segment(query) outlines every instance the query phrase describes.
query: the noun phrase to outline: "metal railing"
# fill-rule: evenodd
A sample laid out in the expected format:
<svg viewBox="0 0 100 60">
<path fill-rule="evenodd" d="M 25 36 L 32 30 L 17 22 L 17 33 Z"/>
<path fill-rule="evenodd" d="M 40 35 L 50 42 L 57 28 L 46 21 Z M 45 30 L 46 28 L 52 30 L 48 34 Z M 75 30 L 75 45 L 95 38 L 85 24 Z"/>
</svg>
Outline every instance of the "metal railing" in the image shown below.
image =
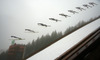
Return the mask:
<svg viewBox="0 0 100 60">
<path fill-rule="evenodd" d="M 75 45 L 71 48 L 58 57 L 54 60 L 72 60 L 76 57 L 83 51 L 90 45 L 100 37 L 100 27 L 98 28 L 94 31 L 91 33 L 86 37 L 79 42 L 79 43 Z"/>
</svg>

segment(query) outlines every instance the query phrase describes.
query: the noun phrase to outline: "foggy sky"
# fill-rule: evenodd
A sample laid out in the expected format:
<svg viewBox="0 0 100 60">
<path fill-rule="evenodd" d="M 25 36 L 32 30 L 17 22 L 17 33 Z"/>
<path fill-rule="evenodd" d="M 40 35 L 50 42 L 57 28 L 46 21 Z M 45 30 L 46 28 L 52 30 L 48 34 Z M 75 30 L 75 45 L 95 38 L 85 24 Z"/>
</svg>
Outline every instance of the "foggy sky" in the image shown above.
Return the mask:
<svg viewBox="0 0 100 60">
<path fill-rule="evenodd" d="M 24 38 L 26 39 L 23 41 L 16 41 L 16 43 L 18 43 L 23 44 L 21 43 L 27 44 L 27 43 L 32 41 L 33 39 L 35 40 L 38 38 L 36 37 L 41 37 L 43 35 L 50 34 L 54 31 L 57 30 L 55 31 L 60 31 L 64 32 L 69 26 L 73 26 L 77 24 L 78 22 L 83 20 L 86 21 L 93 17 L 95 17 L 99 15 L 100 15 L 100 5 L 95 6 L 92 8 L 86 8 L 85 7 L 86 11 L 80 11 L 74 8 L 78 6 L 83 7 L 82 4 L 87 4 L 92 1 L 98 4 L 100 4 L 99 0 L 98 1 L 96 0 L 79 0 L 81 1 L 77 0 L 0 0 L 0 50 L 3 49 L 8 49 L 9 45 L 11 45 L 11 40 L 8 40 L 12 38 L 9 36 L 12 36 L 13 35 Z M 37 23 L 44 23 L 50 25 L 52 26 L 47 28 L 40 26 L 38 26 Z M 27 33 L 26 34 L 25 29 L 30 29 L 40 32 L 38 33 L 34 33 L 36 34 L 31 33 Z M 61 16 L 59 16 L 59 13 L 63 13 L 67 14 L 71 16 L 70 18 L 65 18 Z M 61 22 L 57 22 L 57 23 L 53 21 L 50 21 L 49 18 L 55 18 L 61 20 Z M 79 14 L 73 14 L 68 12 L 67 10 L 74 10 L 79 12 Z"/>
</svg>

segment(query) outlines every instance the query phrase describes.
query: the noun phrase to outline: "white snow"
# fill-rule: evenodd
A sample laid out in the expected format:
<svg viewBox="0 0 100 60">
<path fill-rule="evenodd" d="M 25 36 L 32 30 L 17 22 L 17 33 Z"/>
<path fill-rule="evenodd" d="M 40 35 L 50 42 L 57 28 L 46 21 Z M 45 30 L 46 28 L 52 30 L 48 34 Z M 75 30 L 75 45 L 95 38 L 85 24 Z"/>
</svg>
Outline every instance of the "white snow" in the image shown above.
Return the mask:
<svg viewBox="0 0 100 60">
<path fill-rule="evenodd" d="M 79 42 L 85 37 L 89 34 L 94 31 L 99 27 L 100 27 L 100 19 L 97 20 L 85 26 L 78 30 L 67 36 L 63 38 L 57 42 L 55 43 L 43 50 L 29 58 L 26 60 L 53 60 L 60 56 L 62 54 L 69 49 Z"/>
</svg>

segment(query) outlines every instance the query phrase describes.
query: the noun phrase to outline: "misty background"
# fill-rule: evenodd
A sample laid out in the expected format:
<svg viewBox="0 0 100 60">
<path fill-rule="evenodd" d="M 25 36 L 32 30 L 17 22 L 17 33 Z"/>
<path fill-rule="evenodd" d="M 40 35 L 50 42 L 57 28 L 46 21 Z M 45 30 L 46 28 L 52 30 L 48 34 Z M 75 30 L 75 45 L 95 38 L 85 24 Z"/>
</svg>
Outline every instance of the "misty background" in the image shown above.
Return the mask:
<svg viewBox="0 0 100 60">
<path fill-rule="evenodd" d="M 57 32 L 61 31 L 64 32 L 69 26 L 73 26 L 77 24 L 78 22 L 84 20 L 82 21 L 87 21 L 91 18 L 93 18 L 99 15 L 100 15 L 100 0 L 79 0 L 81 1 L 77 0 L 0 0 L 0 50 L 4 50 L 8 49 L 11 44 L 11 41 L 13 40 L 10 40 L 12 35 L 17 36 L 23 38 L 24 38 L 26 39 L 22 41 L 20 40 L 21 41 L 16 41 L 16 43 L 21 44 L 28 44 L 26 43 L 33 41 L 31 40 L 36 40 L 37 38 L 42 36 L 43 35 L 50 34 L 54 31 L 56 30 Z M 87 4 L 92 1 L 98 4 L 91 8 L 88 8 L 88 9 L 82 6 L 83 4 Z M 38 32 L 40 33 L 27 33 L 26 34 L 25 29 L 30 29 Z M 47 28 L 42 26 L 38 26 L 37 23 L 43 23 L 49 25 L 51 25 L 51 27 L 47 27 Z M 86 9 L 86 11 L 80 11 L 75 8 L 75 7 L 79 7 L 77 6 L 82 7 Z M 70 17 L 66 18 L 58 15 L 61 13 L 63 13 L 68 15 L 72 17 Z M 73 14 L 68 12 L 68 10 L 74 10 L 80 13 L 77 14 Z M 61 20 L 61 22 L 57 22 L 49 20 L 49 18 L 53 18 Z"/>
</svg>

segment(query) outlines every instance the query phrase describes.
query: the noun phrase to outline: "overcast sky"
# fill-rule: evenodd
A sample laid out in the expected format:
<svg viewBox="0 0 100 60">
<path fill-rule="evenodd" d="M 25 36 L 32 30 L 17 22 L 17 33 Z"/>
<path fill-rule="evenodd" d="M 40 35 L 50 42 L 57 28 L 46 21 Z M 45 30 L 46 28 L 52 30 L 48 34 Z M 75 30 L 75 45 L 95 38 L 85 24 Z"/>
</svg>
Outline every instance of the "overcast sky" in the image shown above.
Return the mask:
<svg viewBox="0 0 100 60">
<path fill-rule="evenodd" d="M 20 38 L 25 38 L 25 40 L 23 41 L 16 41 L 16 43 L 18 43 L 23 44 L 21 43 L 27 44 L 27 43 L 32 41 L 33 39 L 35 40 L 38 38 L 36 37 L 41 37 L 41 35 L 51 34 L 51 32 L 56 31 L 54 30 L 59 31 L 60 31 L 64 32 L 69 26 L 73 26 L 77 24 L 78 22 L 83 20 L 85 21 L 89 20 L 89 19 L 97 16 L 100 15 L 100 2 L 99 2 L 100 0 L 0 0 L 0 50 L 3 49 L 8 49 L 8 48 L 11 44 L 11 40 L 8 40 L 12 38 L 10 36 L 14 35 L 15 36 L 22 37 Z M 88 9 L 82 6 L 82 4 L 88 4 L 88 2 L 91 2 L 92 1 L 98 4 L 98 5 L 91 8 L 88 8 Z M 37 23 L 44 23 L 50 25 L 51 25 L 51 27 L 47 27 L 47 28 L 40 26 L 37 25 Z M 34 33 L 27 33 L 26 34 L 25 29 L 29 29 L 37 31 L 38 33 L 32 34 Z M 59 13 L 64 13 L 71 16 L 72 17 L 66 18 L 65 18 L 61 16 L 59 16 Z M 80 11 L 74 8 L 78 6 L 82 7 L 86 9 L 86 11 Z M 55 18 L 61 20 L 61 22 L 50 21 L 49 18 Z M 77 14 L 73 14 L 68 12 L 68 10 L 74 10 L 80 13 Z"/>
</svg>

